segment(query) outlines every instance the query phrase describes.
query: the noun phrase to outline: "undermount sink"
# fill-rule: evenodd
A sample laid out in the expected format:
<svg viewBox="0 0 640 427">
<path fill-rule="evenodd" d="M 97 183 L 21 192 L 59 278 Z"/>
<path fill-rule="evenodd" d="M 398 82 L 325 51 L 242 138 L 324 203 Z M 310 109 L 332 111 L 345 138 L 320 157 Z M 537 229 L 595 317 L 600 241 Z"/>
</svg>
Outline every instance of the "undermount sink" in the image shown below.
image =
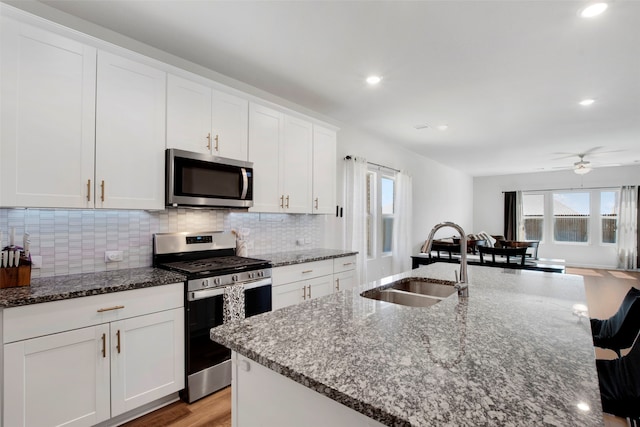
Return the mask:
<svg viewBox="0 0 640 427">
<path fill-rule="evenodd" d="M 418 307 L 427 307 L 435 304 L 455 293 L 456 293 L 455 282 L 442 280 L 426 278 L 405 278 L 380 287 L 363 292 L 361 296 L 368 298 L 407 306 Z"/>
</svg>

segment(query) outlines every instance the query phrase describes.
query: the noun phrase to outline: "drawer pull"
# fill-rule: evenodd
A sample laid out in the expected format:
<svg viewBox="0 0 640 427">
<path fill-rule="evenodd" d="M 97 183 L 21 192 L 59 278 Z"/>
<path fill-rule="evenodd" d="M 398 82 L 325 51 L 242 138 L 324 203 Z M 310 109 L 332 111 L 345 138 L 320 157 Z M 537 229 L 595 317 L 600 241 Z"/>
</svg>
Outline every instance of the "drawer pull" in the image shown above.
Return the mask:
<svg viewBox="0 0 640 427">
<path fill-rule="evenodd" d="M 107 334 L 103 333 L 101 338 L 102 340 L 102 357 L 105 358 L 106 358 L 106 335 Z"/>
<path fill-rule="evenodd" d="M 350 263 L 344 263 L 343 266 L 346 266 L 353 265 L 353 262 L 348 262 Z"/>
<path fill-rule="evenodd" d="M 96 311 L 99 313 L 109 311 L 111 311 L 125 308 L 125 306 L 123 305 L 117 305 L 119 306 L 115 306 L 106 308 L 101 308 Z"/>
<path fill-rule="evenodd" d="M 301 272 L 303 273 L 301 274 L 305 274 L 313 272 L 313 270 L 306 270 Z"/>
<path fill-rule="evenodd" d="M 121 338 L 120 330 L 118 330 L 116 334 L 117 338 L 117 346 L 116 346 L 118 354 L 119 353 L 121 353 L 121 342 L 120 338 Z"/>
</svg>

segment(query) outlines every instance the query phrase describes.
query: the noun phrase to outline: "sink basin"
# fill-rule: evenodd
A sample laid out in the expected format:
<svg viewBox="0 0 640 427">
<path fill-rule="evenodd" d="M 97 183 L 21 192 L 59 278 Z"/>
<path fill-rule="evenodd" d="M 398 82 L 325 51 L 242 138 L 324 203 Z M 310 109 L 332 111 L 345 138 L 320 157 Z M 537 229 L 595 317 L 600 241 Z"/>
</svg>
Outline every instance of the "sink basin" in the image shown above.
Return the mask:
<svg viewBox="0 0 640 427">
<path fill-rule="evenodd" d="M 361 296 L 368 298 L 407 306 L 418 307 L 427 307 L 435 304 L 455 293 L 454 282 L 427 278 L 406 278 L 380 287 L 363 292 Z"/>
</svg>

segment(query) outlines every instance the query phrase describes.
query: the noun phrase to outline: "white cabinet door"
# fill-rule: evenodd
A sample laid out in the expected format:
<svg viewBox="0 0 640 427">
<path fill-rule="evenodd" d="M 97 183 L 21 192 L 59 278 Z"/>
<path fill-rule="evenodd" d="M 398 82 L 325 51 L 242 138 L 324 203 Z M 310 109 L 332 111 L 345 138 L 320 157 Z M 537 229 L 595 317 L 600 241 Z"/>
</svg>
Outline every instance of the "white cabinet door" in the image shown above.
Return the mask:
<svg viewBox="0 0 640 427">
<path fill-rule="evenodd" d="M 96 50 L 70 39 L 3 17 L 1 22 L 2 82 L 0 140 L 0 206 L 80 208 L 93 207 L 93 194 L 86 193 L 92 186 L 94 178 L 93 169 L 95 114 Z"/>
<path fill-rule="evenodd" d="M 284 115 L 278 111 L 259 105 L 250 103 L 249 108 L 249 161 L 254 162 L 254 186 L 253 190 L 254 205 L 249 211 L 262 212 L 279 212 L 284 204 L 284 197 L 280 191 L 279 184 L 279 174 L 280 162 L 279 153 L 283 130 Z"/>
<path fill-rule="evenodd" d="M 337 140 L 335 131 L 314 125 L 313 130 L 313 166 L 312 205 L 313 213 L 320 214 L 331 214 L 335 213 L 336 203 L 335 197 L 336 177 L 336 146 Z"/>
<path fill-rule="evenodd" d="M 4 426 L 27 426 L 40 427 L 65 425 L 75 427 L 93 425 L 110 418 L 109 395 L 109 357 L 108 350 L 109 330 L 108 325 L 104 324 L 12 343 L 4 346 Z"/>
<path fill-rule="evenodd" d="M 167 148 L 176 148 L 194 152 L 210 154 L 213 142 L 211 133 L 212 119 L 212 107 L 211 88 L 174 75 L 168 75 L 167 88 L 167 139 L 166 144 Z"/>
<path fill-rule="evenodd" d="M 280 150 L 281 171 L 280 176 L 281 188 L 285 198 L 284 212 L 291 213 L 310 213 L 311 188 L 312 150 L 312 123 L 289 116 L 285 116 L 284 125 L 284 134 L 283 143 Z"/>
<path fill-rule="evenodd" d="M 338 292 L 343 290 L 352 289 L 356 284 L 356 275 L 355 270 L 351 270 L 338 273 L 334 274 L 334 282 L 333 291 Z"/>
<path fill-rule="evenodd" d="M 110 208 L 149 209 L 164 209 L 164 172 L 166 81 L 166 72 L 100 50 L 98 57 L 96 124 L 96 189 L 98 198 L 95 207 Z"/>
<path fill-rule="evenodd" d="M 184 387 L 184 310 L 180 308 L 127 319 L 111 323 L 110 329 L 111 337 L 111 415 L 115 416 L 180 390 Z"/>
<path fill-rule="evenodd" d="M 248 157 L 248 100 L 225 93 L 214 90 L 212 92 L 212 112 L 213 116 L 212 120 L 213 124 L 212 131 L 212 154 L 223 157 L 247 161 Z"/>
<path fill-rule="evenodd" d="M 333 280 L 333 275 L 328 275 L 305 280 L 272 287 L 272 304 L 274 310 L 285 307 L 290 305 L 294 305 L 307 300 L 331 294 L 332 292 Z"/>
</svg>

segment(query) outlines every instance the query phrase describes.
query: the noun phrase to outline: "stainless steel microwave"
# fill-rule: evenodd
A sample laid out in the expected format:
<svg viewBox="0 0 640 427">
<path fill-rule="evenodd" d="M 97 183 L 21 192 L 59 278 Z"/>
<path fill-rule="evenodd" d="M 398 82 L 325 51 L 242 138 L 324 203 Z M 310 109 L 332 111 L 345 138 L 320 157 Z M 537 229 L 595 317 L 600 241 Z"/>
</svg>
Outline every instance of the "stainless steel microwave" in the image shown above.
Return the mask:
<svg viewBox="0 0 640 427">
<path fill-rule="evenodd" d="M 234 208 L 248 208 L 253 206 L 253 163 L 204 154 L 175 149 L 166 149 L 166 205 L 172 207 L 184 206 L 189 207 Z"/>
</svg>

